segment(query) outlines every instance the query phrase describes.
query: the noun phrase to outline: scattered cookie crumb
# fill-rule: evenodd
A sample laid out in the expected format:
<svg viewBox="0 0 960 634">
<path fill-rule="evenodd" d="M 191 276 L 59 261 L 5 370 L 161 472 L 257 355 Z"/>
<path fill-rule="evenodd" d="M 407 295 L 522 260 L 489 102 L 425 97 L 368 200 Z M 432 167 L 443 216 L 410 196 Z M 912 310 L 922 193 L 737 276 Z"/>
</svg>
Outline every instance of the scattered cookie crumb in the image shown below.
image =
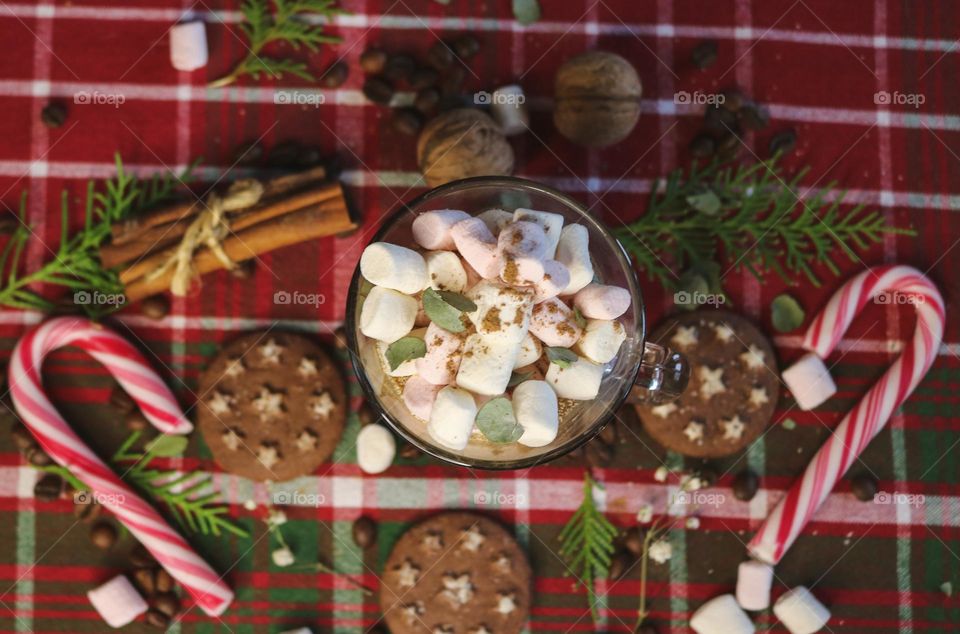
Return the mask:
<svg viewBox="0 0 960 634">
<path fill-rule="evenodd" d="M 685 524 L 686 528 L 692 530 L 696 530 L 700 528 L 701 523 L 699 517 L 690 517 L 686 519 Z"/>
<path fill-rule="evenodd" d="M 654 475 L 654 480 L 658 482 L 666 482 L 668 478 L 669 474 L 669 469 L 665 466 L 660 466 L 655 470 Z"/>
</svg>

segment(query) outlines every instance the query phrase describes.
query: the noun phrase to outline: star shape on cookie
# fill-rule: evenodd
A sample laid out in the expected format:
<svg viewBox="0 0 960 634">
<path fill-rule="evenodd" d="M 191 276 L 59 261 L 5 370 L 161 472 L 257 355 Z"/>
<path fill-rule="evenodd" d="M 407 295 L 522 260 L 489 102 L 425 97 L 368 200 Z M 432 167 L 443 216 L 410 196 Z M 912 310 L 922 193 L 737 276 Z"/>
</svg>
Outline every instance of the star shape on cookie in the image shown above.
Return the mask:
<svg viewBox="0 0 960 634">
<path fill-rule="evenodd" d="M 708 399 L 717 394 L 721 393 L 726 389 L 722 381 L 723 369 L 722 367 L 711 369 L 705 365 L 698 368 L 698 375 L 701 381 L 700 388 L 700 394 L 702 398 Z"/>
<path fill-rule="evenodd" d="M 423 603 L 420 601 L 416 601 L 415 603 L 406 605 L 402 607 L 402 611 L 406 620 L 409 625 L 412 625 L 419 621 L 425 610 Z"/>
<path fill-rule="evenodd" d="M 477 552 L 486 539 L 485 537 L 476 524 L 467 529 L 461 530 L 460 534 L 462 547 L 472 552 Z"/>
<path fill-rule="evenodd" d="M 275 446 L 261 444 L 258 448 L 256 454 L 258 459 L 262 465 L 268 469 L 270 469 L 278 463 L 280 459 L 280 454 Z"/>
<path fill-rule="evenodd" d="M 480 626 L 470 631 L 470 634 L 493 634 L 493 632 L 488 629 L 485 625 L 480 625 Z"/>
<path fill-rule="evenodd" d="M 759 407 L 769 402 L 769 399 L 767 391 L 764 387 L 755 387 L 751 389 L 748 401 L 753 407 Z"/>
<path fill-rule="evenodd" d="M 442 581 L 444 587 L 443 596 L 449 600 L 456 608 L 467 604 L 472 598 L 474 594 L 474 587 L 470 580 L 470 575 L 465 573 L 460 575 L 446 574 L 443 576 Z"/>
<path fill-rule="evenodd" d="M 313 416 L 317 418 L 327 418 L 336 405 L 327 391 L 311 399 L 310 405 Z"/>
<path fill-rule="evenodd" d="M 724 431 L 723 439 L 734 441 L 739 440 L 742 436 L 746 424 L 740 419 L 739 415 L 733 415 L 735 417 L 721 421 L 721 425 Z"/>
<path fill-rule="evenodd" d="M 413 587 L 419 579 L 420 575 L 420 568 L 413 565 L 409 559 L 405 559 L 402 565 L 395 567 L 394 571 L 397 577 L 397 582 L 400 587 Z"/>
<path fill-rule="evenodd" d="M 234 429 L 230 429 L 221 435 L 222 441 L 229 451 L 236 451 L 242 442 L 242 438 Z"/>
<path fill-rule="evenodd" d="M 732 340 L 735 333 L 729 325 L 724 323 L 713 324 L 714 335 L 717 340 L 726 343 Z"/>
<path fill-rule="evenodd" d="M 493 562 L 494 566 L 504 573 L 510 572 L 512 568 L 512 563 L 509 557 L 506 553 L 501 553 Z"/>
<path fill-rule="evenodd" d="M 269 338 L 264 344 L 259 347 L 259 352 L 261 357 L 265 363 L 273 365 L 279 364 L 281 360 L 281 355 L 285 349 L 283 346 L 277 344 L 273 338 Z"/>
<path fill-rule="evenodd" d="M 702 443 L 704 428 L 704 424 L 696 421 L 690 421 L 683 430 L 683 433 L 690 442 Z"/>
<path fill-rule="evenodd" d="M 454 634 L 455 630 L 452 626 L 442 625 L 438 625 L 433 628 L 431 634 Z"/>
<path fill-rule="evenodd" d="M 229 359 L 224 372 L 225 376 L 232 378 L 236 378 L 245 372 L 246 369 L 241 358 Z"/>
<path fill-rule="evenodd" d="M 318 444 L 318 435 L 308 429 L 303 429 L 296 440 L 296 446 L 298 450 L 305 453 L 316 449 Z"/>
<path fill-rule="evenodd" d="M 510 615 L 517 607 L 514 593 L 498 593 L 498 598 L 496 610 L 500 615 Z"/>
<path fill-rule="evenodd" d="M 757 369 L 765 367 L 765 355 L 764 351 L 754 344 L 750 344 L 747 350 L 739 355 L 739 358 L 746 364 L 749 369 Z"/>
<path fill-rule="evenodd" d="M 696 345 L 698 342 L 698 332 L 695 326 L 678 326 L 678 327 L 674 335 L 672 336 L 670 341 L 679 348 L 684 349 Z"/>
<path fill-rule="evenodd" d="M 297 369 L 298 374 L 302 377 L 307 378 L 318 375 L 317 362 L 307 357 L 303 357 L 300 362 Z"/>
<path fill-rule="evenodd" d="M 252 402 L 253 406 L 260 415 L 261 419 L 273 417 L 283 413 L 283 393 L 271 391 L 269 387 L 262 386 L 258 396 Z"/>
<path fill-rule="evenodd" d="M 655 406 L 651 408 L 651 412 L 656 416 L 662 418 L 666 418 L 678 409 L 677 405 L 671 402 Z"/>
<path fill-rule="evenodd" d="M 207 402 L 207 406 L 214 415 L 223 415 L 229 413 L 235 403 L 235 399 L 232 395 L 215 390 Z"/>
<path fill-rule="evenodd" d="M 443 541 L 441 532 L 431 531 L 423 536 L 421 544 L 425 549 L 436 551 L 443 548 Z"/>
</svg>

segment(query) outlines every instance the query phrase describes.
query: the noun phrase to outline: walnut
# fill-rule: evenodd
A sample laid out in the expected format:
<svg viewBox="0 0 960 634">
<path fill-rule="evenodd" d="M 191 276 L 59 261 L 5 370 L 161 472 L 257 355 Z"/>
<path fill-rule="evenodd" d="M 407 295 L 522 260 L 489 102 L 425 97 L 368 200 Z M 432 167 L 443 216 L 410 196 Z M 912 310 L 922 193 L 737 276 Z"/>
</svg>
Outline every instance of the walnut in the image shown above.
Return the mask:
<svg viewBox="0 0 960 634">
<path fill-rule="evenodd" d="M 421 132 L 417 145 L 417 158 L 420 169 L 429 185 L 434 187 L 456 180 L 469 177 L 495 175 L 510 175 L 514 168 L 514 154 L 512 148 L 494 121 L 486 114 L 478 110 L 464 108 L 449 111 L 433 119 Z"/>
<path fill-rule="evenodd" d="M 555 78 L 555 99 L 554 122 L 561 134 L 575 143 L 589 147 L 605 147 L 621 141 L 628 136 L 636 124 L 640 115 L 641 83 L 636 71 L 628 61 L 618 55 L 601 51 L 593 51 L 571 58 L 560 67 Z"/>
</svg>

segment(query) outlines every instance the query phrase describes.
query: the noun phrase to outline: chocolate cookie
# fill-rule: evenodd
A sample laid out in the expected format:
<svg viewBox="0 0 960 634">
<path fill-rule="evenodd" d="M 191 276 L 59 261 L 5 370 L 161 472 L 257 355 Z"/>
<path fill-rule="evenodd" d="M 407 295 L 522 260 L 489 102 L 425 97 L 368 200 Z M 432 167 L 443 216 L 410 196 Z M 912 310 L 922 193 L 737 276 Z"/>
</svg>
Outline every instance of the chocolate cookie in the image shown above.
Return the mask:
<svg viewBox="0 0 960 634">
<path fill-rule="evenodd" d="M 765 336 L 745 318 L 727 311 L 703 310 L 669 318 L 653 332 L 650 341 L 664 345 L 684 354 L 690 363 L 690 381 L 687 389 L 677 401 L 656 406 L 638 405 L 637 409 L 645 428 L 652 437 L 667 448 L 688 456 L 714 458 L 732 454 L 747 446 L 760 435 L 771 419 L 779 396 L 779 374 L 773 350 Z"/>
<path fill-rule="evenodd" d="M 198 425 L 217 463 L 226 471 L 256 480 L 281 481 L 311 473 L 330 456 L 340 439 L 345 421 L 347 400 L 343 381 L 338 366 L 318 345 L 299 335 L 272 332 L 267 334 L 257 332 L 243 336 L 229 343 L 201 375 L 199 384 Z"/>
<path fill-rule="evenodd" d="M 426 519 L 407 530 L 398 540 L 386 562 L 380 592 L 380 602 L 386 623 L 393 634 L 508 634 L 521 632 L 525 626 L 531 602 L 531 571 L 527 558 L 511 534 L 495 521 L 476 514 L 460 512 L 448 512 Z"/>
</svg>

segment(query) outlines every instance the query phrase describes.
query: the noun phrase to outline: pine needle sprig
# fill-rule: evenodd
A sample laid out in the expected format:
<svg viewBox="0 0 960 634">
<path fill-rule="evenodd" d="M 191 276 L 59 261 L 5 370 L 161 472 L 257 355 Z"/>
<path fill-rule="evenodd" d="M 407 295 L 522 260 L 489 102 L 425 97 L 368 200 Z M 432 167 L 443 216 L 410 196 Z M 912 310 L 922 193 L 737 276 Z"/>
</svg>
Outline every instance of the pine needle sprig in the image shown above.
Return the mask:
<svg viewBox="0 0 960 634">
<path fill-rule="evenodd" d="M 578 577 L 587 592 L 593 622 L 598 621 L 597 598 L 595 588 L 596 579 L 605 577 L 609 570 L 614 549 L 614 540 L 617 534 L 617 529 L 598 509 L 594 500 L 594 489 L 595 483 L 590 474 L 585 473 L 584 490 L 582 503 L 561 531 L 558 539 L 561 543 L 559 554 L 565 561 L 570 572 Z"/>
<path fill-rule="evenodd" d="M 241 8 L 245 20 L 239 27 L 248 41 L 248 53 L 228 74 L 210 83 L 209 87 L 222 87 L 233 83 L 242 76 L 247 75 L 257 79 L 264 75 L 278 80 L 287 73 L 308 81 L 316 81 L 305 63 L 291 59 L 267 56 L 263 52 L 268 43 L 283 42 L 298 50 L 302 47 L 315 53 L 322 44 L 341 42 L 341 38 L 326 34 L 322 28 L 306 19 L 319 16 L 326 20 L 346 12 L 335 6 L 335 0 L 273 0 L 274 11 L 270 11 L 270 0 L 246 0 Z"/>
</svg>

